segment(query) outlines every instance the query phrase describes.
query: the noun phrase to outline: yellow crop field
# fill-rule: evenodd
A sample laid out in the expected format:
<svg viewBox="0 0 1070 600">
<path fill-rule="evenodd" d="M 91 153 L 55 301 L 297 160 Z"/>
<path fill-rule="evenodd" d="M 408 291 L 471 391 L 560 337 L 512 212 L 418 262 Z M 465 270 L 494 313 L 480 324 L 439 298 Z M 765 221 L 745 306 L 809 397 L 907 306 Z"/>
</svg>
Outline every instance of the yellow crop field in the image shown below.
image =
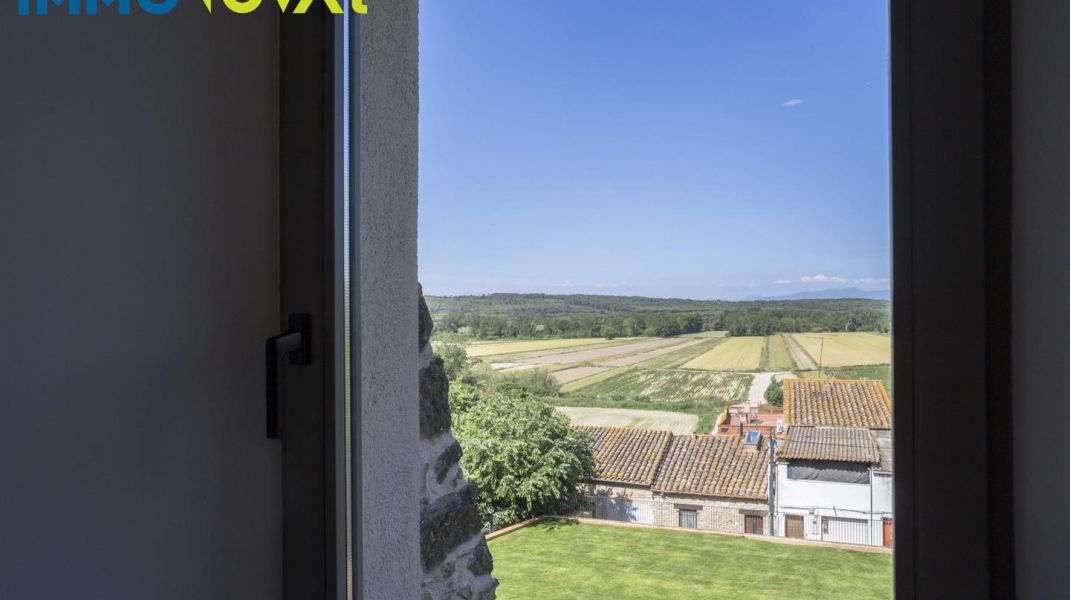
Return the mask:
<svg viewBox="0 0 1070 600">
<path fill-rule="evenodd" d="M 576 347 L 626 343 L 641 338 L 623 338 L 612 340 L 607 340 L 603 338 L 573 338 L 569 339 L 530 340 L 499 342 L 474 342 L 467 345 L 466 350 L 469 357 L 483 357 L 487 356 L 572 348 Z"/>
<path fill-rule="evenodd" d="M 834 367 L 856 365 L 866 365 L 889 364 L 891 360 L 891 343 L 890 336 L 865 332 L 851 332 L 849 333 L 796 333 L 791 335 L 813 360 L 815 364 L 819 362 L 825 367 Z"/>
<path fill-rule="evenodd" d="M 759 369 L 766 338 L 759 336 L 754 337 L 735 337 L 729 338 L 703 354 L 682 365 L 683 369 L 695 369 L 715 371 L 753 371 Z"/>
</svg>

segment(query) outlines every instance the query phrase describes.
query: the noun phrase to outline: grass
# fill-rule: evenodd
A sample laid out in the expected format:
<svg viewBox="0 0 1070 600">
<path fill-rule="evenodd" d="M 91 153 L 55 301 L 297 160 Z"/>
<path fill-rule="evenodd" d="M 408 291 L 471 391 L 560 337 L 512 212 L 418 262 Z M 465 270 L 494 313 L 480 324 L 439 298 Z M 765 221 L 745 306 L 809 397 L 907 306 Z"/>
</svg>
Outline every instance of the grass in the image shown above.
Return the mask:
<svg viewBox="0 0 1070 600">
<path fill-rule="evenodd" d="M 568 339 L 555 339 L 510 341 L 472 342 L 466 345 L 466 349 L 468 356 L 473 358 L 549 350 L 572 348 L 584 346 L 596 346 L 608 344 L 616 344 L 638 340 L 643 338 L 624 338 L 609 340 L 602 338 L 570 338 Z"/>
<path fill-rule="evenodd" d="M 765 337 L 732 337 L 717 345 L 707 352 L 682 365 L 683 369 L 694 369 L 714 371 L 751 371 L 759 369 L 762 357 L 765 341 Z"/>
<path fill-rule="evenodd" d="M 819 361 L 824 367 L 835 367 L 855 365 L 874 365 L 889 364 L 891 360 L 891 343 L 890 336 L 865 332 L 855 332 L 851 333 L 794 333 L 793 337 L 815 361 Z"/>
<path fill-rule="evenodd" d="M 795 600 L 875 600 L 892 598 L 892 556 L 841 549 L 787 544 L 690 532 L 608 526 L 557 521 L 532 525 L 488 542 L 494 561 L 494 575 L 501 582 L 496 595 L 501 600 L 612 598 L 616 600 L 707 600 L 714 598 L 789 598 Z"/>
<path fill-rule="evenodd" d="M 892 391 L 891 382 L 891 369 L 890 365 L 873 365 L 869 366 L 842 367 L 826 369 L 821 373 L 815 370 L 805 371 L 795 371 L 798 376 L 805 379 L 818 379 L 824 377 L 834 376 L 839 379 L 866 379 L 879 380 L 883 381 L 886 389 L 890 392 Z"/>
<path fill-rule="evenodd" d="M 766 351 L 762 367 L 765 371 L 790 371 L 797 368 L 789 353 L 782 335 L 777 334 L 766 337 Z"/>
</svg>

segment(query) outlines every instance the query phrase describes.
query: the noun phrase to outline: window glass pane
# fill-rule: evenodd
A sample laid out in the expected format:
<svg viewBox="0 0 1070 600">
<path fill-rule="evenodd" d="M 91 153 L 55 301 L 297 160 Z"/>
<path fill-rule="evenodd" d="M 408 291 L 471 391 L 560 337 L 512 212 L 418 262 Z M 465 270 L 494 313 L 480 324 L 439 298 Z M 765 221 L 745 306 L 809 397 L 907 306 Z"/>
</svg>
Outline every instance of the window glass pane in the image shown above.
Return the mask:
<svg viewBox="0 0 1070 600">
<path fill-rule="evenodd" d="M 464 11 L 428 0 L 421 9 L 420 277 L 435 327 L 432 340 L 449 380 L 454 433 L 463 450 L 461 468 L 479 487 L 484 530 L 496 531 L 537 516 L 589 518 L 570 527 L 523 527 L 489 543 L 504 595 L 554 597 L 555 587 L 534 584 L 536 566 L 581 543 L 601 548 L 628 547 L 628 553 L 590 551 L 569 567 L 568 592 L 603 598 L 626 560 L 634 567 L 666 561 L 708 565 L 710 554 L 754 552 L 753 569 L 787 575 L 752 581 L 747 593 L 777 597 L 891 597 L 894 490 L 889 155 L 889 15 L 886 1 L 782 3 L 685 0 L 660 11 L 630 0 L 467 1 Z M 666 533 L 647 525 L 748 535 L 731 552 L 721 536 L 708 536 L 669 550 Z M 866 568 L 807 570 L 802 554 L 842 551 Z M 800 560 L 771 561 L 751 535 L 791 539 Z M 704 598 L 727 595 L 715 566 L 686 594 Z"/>
</svg>

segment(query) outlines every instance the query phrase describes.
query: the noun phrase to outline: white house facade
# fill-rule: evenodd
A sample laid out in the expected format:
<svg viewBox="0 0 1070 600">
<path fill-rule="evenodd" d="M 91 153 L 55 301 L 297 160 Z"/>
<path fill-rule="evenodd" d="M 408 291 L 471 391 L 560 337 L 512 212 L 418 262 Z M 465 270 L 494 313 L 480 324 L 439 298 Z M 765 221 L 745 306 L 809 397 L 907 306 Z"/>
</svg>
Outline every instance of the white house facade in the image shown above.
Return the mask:
<svg viewBox="0 0 1070 600">
<path fill-rule="evenodd" d="M 891 547 L 894 538 L 893 505 L 894 492 L 892 444 L 889 397 L 880 382 L 808 381 L 786 385 L 785 414 L 790 419 L 787 435 L 780 440 L 770 493 L 770 500 L 774 535 L 803 539 Z"/>
</svg>

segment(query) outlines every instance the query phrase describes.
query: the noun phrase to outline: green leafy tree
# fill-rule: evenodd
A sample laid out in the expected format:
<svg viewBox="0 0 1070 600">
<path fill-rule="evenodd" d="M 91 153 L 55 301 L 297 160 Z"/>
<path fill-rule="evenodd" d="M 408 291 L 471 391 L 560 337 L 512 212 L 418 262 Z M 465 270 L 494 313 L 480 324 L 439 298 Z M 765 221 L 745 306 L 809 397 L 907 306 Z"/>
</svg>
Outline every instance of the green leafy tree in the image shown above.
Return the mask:
<svg viewBox="0 0 1070 600">
<path fill-rule="evenodd" d="M 525 393 L 508 394 L 487 393 L 453 416 L 453 431 L 464 451 L 461 463 L 465 476 L 479 486 L 478 502 L 486 526 L 498 527 L 542 514 L 552 509 L 556 503 L 574 491 L 580 480 L 592 476 L 594 467 L 592 444 L 589 434 L 570 427 L 568 419 L 544 400 Z"/>
<path fill-rule="evenodd" d="M 774 377 L 770 384 L 764 392 L 764 397 L 767 403 L 774 406 L 783 406 L 784 395 L 783 384 Z"/>
<path fill-rule="evenodd" d="M 452 418 L 455 423 L 457 419 L 457 415 L 466 411 L 478 401 L 483 393 L 478 386 L 461 382 L 451 382 L 449 386 L 449 402 Z"/>
<path fill-rule="evenodd" d="M 450 381 L 458 381 L 461 377 L 468 369 L 471 363 L 466 351 L 464 345 L 454 342 L 444 342 L 435 344 L 434 353 L 443 360 L 445 374 Z"/>
</svg>

